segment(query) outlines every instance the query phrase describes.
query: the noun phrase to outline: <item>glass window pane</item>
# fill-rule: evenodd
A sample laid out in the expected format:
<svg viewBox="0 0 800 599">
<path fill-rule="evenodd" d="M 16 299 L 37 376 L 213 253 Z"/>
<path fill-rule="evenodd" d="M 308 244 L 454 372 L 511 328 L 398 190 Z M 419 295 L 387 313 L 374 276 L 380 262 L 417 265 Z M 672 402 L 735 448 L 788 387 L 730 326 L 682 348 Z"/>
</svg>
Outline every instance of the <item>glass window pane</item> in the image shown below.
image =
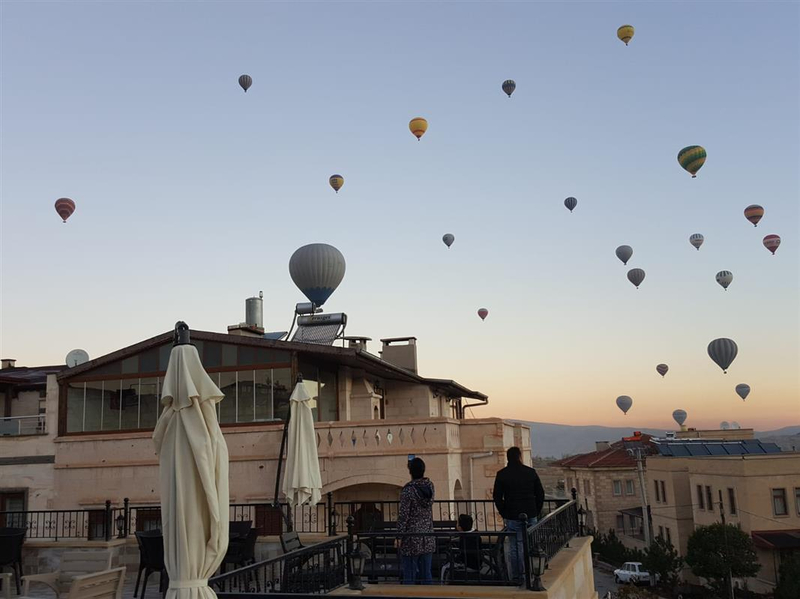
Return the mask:
<svg viewBox="0 0 800 599">
<path fill-rule="evenodd" d="M 272 373 L 274 414 L 277 419 L 285 420 L 288 413 L 289 399 L 293 388 L 291 368 L 283 368 L 281 369 L 273 369 Z"/>
<path fill-rule="evenodd" d="M 121 430 L 129 430 L 139 428 L 138 418 L 139 416 L 139 379 L 125 379 L 121 381 L 120 403 L 121 411 Z"/>
<path fill-rule="evenodd" d="M 172 347 L 169 343 L 159 348 L 159 370 L 166 372 Z"/>
<path fill-rule="evenodd" d="M 121 413 L 120 408 L 120 380 L 107 380 L 103 382 L 102 399 L 102 424 L 101 428 L 103 431 L 112 430 L 119 430 L 120 426 L 120 417 Z"/>
<path fill-rule="evenodd" d="M 273 418 L 272 403 L 272 375 L 271 370 L 258 370 L 255 374 L 255 415 L 254 419 L 258 421 L 269 420 Z"/>
<path fill-rule="evenodd" d="M 291 354 L 288 352 L 277 350 L 262 348 L 258 348 L 256 352 L 256 364 L 267 364 L 278 363 L 287 364 L 291 362 Z"/>
<path fill-rule="evenodd" d="M 96 368 L 91 371 L 91 375 L 117 375 L 121 374 L 121 361 L 115 361 L 110 363 Z"/>
<path fill-rule="evenodd" d="M 126 359 L 121 362 L 121 370 L 122 374 L 134 374 L 139 372 L 139 356 L 135 355 Z"/>
<path fill-rule="evenodd" d="M 256 348 L 249 346 L 238 346 L 238 365 L 251 365 L 255 363 L 256 353 Z"/>
<path fill-rule="evenodd" d="M 635 492 L 634 483 L 632 480 L 626 480 L 626 494 L 629 495 L 634 495 Z"/>
<path fill-rule="evenodd" d="M 139 428 L 146 429 L 154 429 L 158 417 L 160 412 L 160 400 L 158 392 L 158 378 L 144 378 L 140 380 L 140 394 L 139 398 L 140 402 L 139 413 Z"/>
<path fill-rule="evenodd" d="M 67 432 L 81 432 L 83 428 L 84 396 L 85 394 L 85 383 L 70 383 L 67 392 Z"/>
<path fill-rule="evenodd" d="M 146 373 L 154 373 L 159 371 L 159 361 L 158 348 L 153 348 L 153 349 L 146 351 L 139 355 L 139 371 Z"/>
<path fill-rule="evenodd" d="M 102 403 L 102 389 L 103 385 L 102 381 L 86 382 L 86 391 L 84 424 L 83 431 L 97 431 L 101 430 Z"/>
<path fill-rule="evenodd" d="M 220 380 L 219 388 L 226 397 L 220 403 L 220 413 L 219 415 L 220 423 L 236 423 L 236 372 L 224 372 L 219 374 Z"/>
<path fill-rule="evenodd" d="M 334 371 L 324 369 L 320 369 L 319 377 L 318 418 L 320 422 L 334 421 L 338 420 L 337 383 L 337 377 Z"/>
<path fill-rule="evenodd" d="M 238 371 L 237 384 L 238 396 L 238 413 L 237 422 L 252 422 L 254 419 L 254 403 L 255 399 L 254 392 L 254 371 Z"/>
<path fill-rule="evenodd" d="M 237 366 L 237 346 L 228 344 L 222 344 L 222 366 Z"/>
<path fill-rule="evenodd" d="M 208 342 L 204 346 L 204 350 L 202 358 L 203 364 L 205 368 L 212 368 L 221 366 L 222 362 L 222 346 L 220 343 Z"/>
</svg>

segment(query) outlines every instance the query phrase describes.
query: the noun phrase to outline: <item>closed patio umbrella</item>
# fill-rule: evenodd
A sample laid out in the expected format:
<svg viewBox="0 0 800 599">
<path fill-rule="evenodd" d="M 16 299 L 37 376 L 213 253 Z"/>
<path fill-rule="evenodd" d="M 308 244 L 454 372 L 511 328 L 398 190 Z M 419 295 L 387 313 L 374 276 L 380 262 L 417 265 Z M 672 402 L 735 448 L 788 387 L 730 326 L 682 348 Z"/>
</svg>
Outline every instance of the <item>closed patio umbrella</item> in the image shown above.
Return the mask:
<svg viewBox="0 0 800 599">
<path fill-rule="evenodd" d="M 196 348 L 189 344 L 189 331 L 184 322 L 176 324 L 176 343 L 171 352 L 162 393 L 163 410 L 157 423 L 153 438 L 159 458 L 160 472 L 161 507 L 165 563 L 170 581 L 165 599 L 211 599 L 217 597 L 207 582 L 221 564 L 228 546 L 229 509 L 228 450 L 217 420 L 216 405 L 224 396 L 203 368 Z"/>
<path fill-rule="evenodd" d="M 314 507 L 320 500 L 322 486 L 313 416 L 310 404 L 311 399 L 302 380 L 298 380 L 290 398 L 290 410 L 287 441 L 286 460 L 286 469 L 283 485 L 283 492 L 290 504 L 297 507 L 307 503 Z"/>
</svg>

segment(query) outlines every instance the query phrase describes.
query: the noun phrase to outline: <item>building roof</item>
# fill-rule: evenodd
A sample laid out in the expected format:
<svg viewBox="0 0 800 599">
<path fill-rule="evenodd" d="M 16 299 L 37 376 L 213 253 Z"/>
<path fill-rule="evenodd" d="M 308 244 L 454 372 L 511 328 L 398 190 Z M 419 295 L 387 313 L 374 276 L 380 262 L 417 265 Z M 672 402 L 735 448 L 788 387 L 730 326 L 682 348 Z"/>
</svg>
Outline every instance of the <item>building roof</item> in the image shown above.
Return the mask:
<svg viewBox="0 0 800 599">
<path fill-rule="evenodd" d="M 755 545 L 767 549 L 776 549 L 780 550 L 795 549 L 800 549 L 800 529 L 792 530 L 768 531 L 753 531 L 752 535 Z"/>
<path fill-rule="evenodd" d="M 35 367 L 17 367 L 4 369 L 0 370 L 0 385 L 7 386 L 13 386 L 19 389 L 32 388 L 30 389 L 46 386 L 47 375 L 52 374 L 56 374 L 68 368 L 65 363 L 64 365 L 41 366 Z"/>
<path fill-rule="evenodd" d="M 489 397 L 480 392 L 472 390 L 452 380 L 424 377 L 386 361 L 360 348 L 326 346 L 316 344 L 282 341 L 258 337 L 232 335 L 195 330 L 191 330 L 192 340 L 198 340 L 297 352 L 299 355 L 326 361 L 335 364 L 360 369 L 385 379 L 428 385 L 444 395 L 453 398 L 467 398 L 487 401 Z M 78 366 L 69 369 L 58 376 L 59 381 L 69 379 L 109 363 L 124 359 L 152 348 L 172 342 L 174 333 L 170 331 L 97 358 Z"/>
<path fill-rule="evenodd" d="M 553 465 L 558 466 L 572 468 L 636 468 L 636 461 L 628 452 L 624 445 L 623 441 L 618 441 L 611 444 L 608 449 L 601 450 L 573 456 L 556 461 Z M 651 435 L 643 434 L 639 437 L 646 453 L 650 453 L 653 451 L 652 446 Z"/>
<path fill-rule="evenodd" d="M 756 439 L 734 440 L 686 439 L 655 439 L 654 445 L 659 455 L 669 457 L 739 456 L 753 454 L 772 454 L 781 452 L 780 447 L 774 443 L 766 443 Z"/>
</svg>

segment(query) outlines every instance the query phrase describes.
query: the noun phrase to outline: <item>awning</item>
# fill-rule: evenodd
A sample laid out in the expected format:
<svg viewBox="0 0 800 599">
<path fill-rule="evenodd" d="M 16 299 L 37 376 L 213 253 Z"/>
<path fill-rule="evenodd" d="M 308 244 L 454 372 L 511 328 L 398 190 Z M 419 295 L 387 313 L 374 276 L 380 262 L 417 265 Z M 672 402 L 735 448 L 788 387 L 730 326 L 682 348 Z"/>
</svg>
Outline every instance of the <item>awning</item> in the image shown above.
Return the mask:
<svg viewBox="0 0 800 599">
<path fill-rule="evenodd" d="M 753 531 L 752 535 L 755 545 L 764 549 L 783 550 L 793 550 L 800 549 L 800 528 L 793 530 L 771 531 Z"/>
<path fill-rule="evenodd" d="M 643 516 L 643 510 L 641 506 L 638 507 L 634 507 L 621 509 L 620 508 L 619 513 L 636 517 L 642 520 Z"/>
</svg>

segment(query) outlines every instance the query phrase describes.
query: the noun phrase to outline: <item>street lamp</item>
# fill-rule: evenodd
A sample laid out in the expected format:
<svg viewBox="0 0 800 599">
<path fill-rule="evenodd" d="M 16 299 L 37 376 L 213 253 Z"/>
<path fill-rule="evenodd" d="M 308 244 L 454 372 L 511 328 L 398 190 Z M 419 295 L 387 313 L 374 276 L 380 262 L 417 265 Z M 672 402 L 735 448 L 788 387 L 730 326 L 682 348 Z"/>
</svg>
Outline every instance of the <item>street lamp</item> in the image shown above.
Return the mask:
<svg viewBox="0 0 800 599">
<path fill-rule="evenodd" d="M 585 525 L 586 519 L 586 512 L 583 507 L 584 506 L 579 506 L 577 511 L 579 527 L 579 536 L 584 536 Z"/>
<path fill-rule="evenodd" d="M 116 517 L 115 522 L 118 534 L 118 538 L 124 538 L 124 534 L 125 518 L 123 514 L 120 514 Z"/>
<path fill-rule="evenodd" d="M 352 590 L 365 590 L 361 580 L 364 564 L 364 556 L 359 549 L 360 545 L 355 546 L 349 555 L 351 575 L 350 583 L 348 588 Z"/>
<path fill-rule="evenodd" d="M 545 553 L 540 550 L 538 546 L 534 548 L 532 555 L 532 568 L 534 577 L 532 587 L 532 591 L 544 591 L 546 590 L 542 583 L 541 578 L 546 568 L 547 562 L 547 557 Z"/>
</svg>

